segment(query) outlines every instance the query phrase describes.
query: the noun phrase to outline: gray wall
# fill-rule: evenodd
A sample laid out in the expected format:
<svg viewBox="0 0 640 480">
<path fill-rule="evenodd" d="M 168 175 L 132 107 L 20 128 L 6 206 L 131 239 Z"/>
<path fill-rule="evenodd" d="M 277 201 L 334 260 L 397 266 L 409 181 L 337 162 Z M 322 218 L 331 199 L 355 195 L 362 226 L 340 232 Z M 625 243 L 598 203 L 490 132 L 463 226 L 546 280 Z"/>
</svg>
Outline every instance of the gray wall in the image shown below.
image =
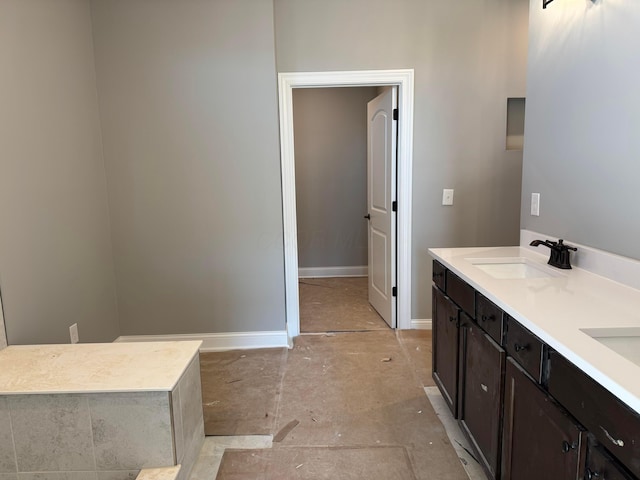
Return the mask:
<svg viewBox="0 0 640 480">
<path fill-rule="evenodd" d="M 95 52 L 112 225 L 122 335 L 195 333 L 284 330 L 284 274 L 273 11 L 272 0 L 92 0 Z"/>
<path fill-rule="evenodd" d="M 528 0 L 458 0 L 454 1 L 431 0 L 274 0 L 275 12 L 277 67 L 279 72 L 409 68 L 415 69 L 415 128 L 414 135 L 412 272 L 413 276 L 412 318 L 430 318 L 431 263 L 426 251 L 427 247 L 517 244 L 519 239 L 522 152 L 505 152 L 506 100 L 508 96 L 524 96 Z M 455 206 L 441 207 L 442 188 L 455 188 Z"/>
<path fill-rule="evenodd" d="M 111 341 L 118 335 L 117 308 L 108 216 L 107 199 L 96 93 L 89 3 L 75 0 L 1 0 L 0 7 L 0 135 L 2 173 L 0 184 L 0 282 L 9 344 L 69 343 L 69 325 L 78 322 L 81 341 Z"/>
<path fill-rule="evenodd" d="M 377 96 L 377 88 L 371 87 L 355 88 L 293 89 L 298 243 L 298 261 L 300 267 L 357 266 L 367 265 L 367 221 L 362 217 L 366 214 L 367 174 L 367 102 Z"/>
<path fill-rule="evenodd" d="M 413 318 L 430 317 L 430 263 L 425 248 L 432 246 L 511 244 L 517 242 L 521 163 L 517 152 L 504 152 L 506 97 L 524 95 L 523 65 L 527 9 L 524 0 L 459 0 L 451 3 L 438 0 L 235 0 L 3 0 L 0 4 L 0 128 L 3 173 L 0 179 L 0 278 L 9 343 L 68 342 L 68 325 L 78 321 L 82 341 L 110 341 L 117 335 L 279 330 L 284 328 L 284 286 L 276 82 L 276 71 L 414 68 L 416 72 L 413 225 Z M 441 190 L 456 188 L 456 206 L 440 207 Z"/>
<path fill-rule="evenodd" d="M 532 0 L 523 181 L 522 227 L 556 237 L 567 238 L 577 242 L 640 260 L 640 201 L 637 196 L 640 177 L 640 136 L 637 129 L 640 124 L 640 68 L 638 64 L 640 11 L 640 2 L 612 2 L 607 0 L 575 2 L 555 2 L 543 11 L 537 0 Z M 541 192 L 540 217 L 531 217 L 529 213 L 531 192 Z"/>
</svg>

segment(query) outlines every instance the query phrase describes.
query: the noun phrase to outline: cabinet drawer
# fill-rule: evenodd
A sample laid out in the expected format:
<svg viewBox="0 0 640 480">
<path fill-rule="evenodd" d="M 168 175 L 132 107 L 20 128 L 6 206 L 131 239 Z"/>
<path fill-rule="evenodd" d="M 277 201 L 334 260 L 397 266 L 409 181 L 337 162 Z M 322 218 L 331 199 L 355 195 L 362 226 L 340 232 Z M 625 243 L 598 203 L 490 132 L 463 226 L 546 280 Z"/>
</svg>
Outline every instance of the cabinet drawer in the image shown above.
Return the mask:
<svg viewBox="0 0 640 480">
<path fill-rule="evenodd" d="M 528 373 L 539 383 L 542 381 L 542 367 L 544 344 L 542 341 L 521 325 L 514 319 L 505 314 L 506 322 L 505 349 L 508 355 L 514 358 L 524 369 Z"/>
<path fill-rule="evenodd" d="M 562 404 L 597 438 L 599 442 L 631 472 L 636 476 L 640 477 L 640 416 L 620 401 L 612 394 L 559 354 L 550 351 L 549 392 Z"/>
<path fill-rule="evenodd" d="M 446 291 L 445 275 L 446 269 L 444 266 L 435 260 L 434 259 L 432 269 L 432 280 L 442 291 Z"/>
<path fill-rule="evenodd" d="M 446 294 L 471 317 L 475 319 L 475 291 L 472 287 L 449 270 L 446 270 Z"/>
<path fill-rule="evenodd" d="M 500 345 L 502 345 L 502 332 L 503 314 L 502 310 L 484 296 L 478 292 L 476 292 L 476 320 L 479 326 L 496 342 Z"/>
<path fill-rule="evenodd" d="M 587 459 L 584 478 L 588 480 L 632 480 L 632 477 L 628 475 L 620 465 L 601 447 L 597 445 L 591 434 L 589 436 L 589 445 L 587 455 Z"/>
</svg>

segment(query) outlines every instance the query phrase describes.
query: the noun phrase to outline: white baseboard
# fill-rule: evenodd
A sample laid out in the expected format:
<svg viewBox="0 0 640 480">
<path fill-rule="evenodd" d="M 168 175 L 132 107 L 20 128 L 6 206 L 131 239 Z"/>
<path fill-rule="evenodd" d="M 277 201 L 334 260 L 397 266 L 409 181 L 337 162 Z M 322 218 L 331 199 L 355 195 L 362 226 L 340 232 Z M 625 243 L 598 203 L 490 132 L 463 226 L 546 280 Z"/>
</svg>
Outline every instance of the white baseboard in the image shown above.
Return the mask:
<svg viewBox="0 0 640 480">
<path fill-rule="evenodd" d="M 203 342 L 199 352 L 212 352 L 242 349 L 275 348 L 289 347 L 288 335 L 286 331 L 268 331 L 266 332 L 242 332 L 195 334 L 157 335 L 145 335 L 123 336 L 118 337 L 114 342 L 146 342 L 179 341 L 199 340 Z"/>
<path fill-rule="evenodd" d="M 368 274 L 368 266 L 345 266 L 323 267 L 316 267 L 298 268 L 298 274 L 299 278 L 309 278 L 332 277 L 366 277 Z"/>
<path fill-rule="evenodd" d="M 411 322 L 411 329 L 427 330 L 431 330 L 432 328 L 432 319 L 412 319 Z"/>
</svg>

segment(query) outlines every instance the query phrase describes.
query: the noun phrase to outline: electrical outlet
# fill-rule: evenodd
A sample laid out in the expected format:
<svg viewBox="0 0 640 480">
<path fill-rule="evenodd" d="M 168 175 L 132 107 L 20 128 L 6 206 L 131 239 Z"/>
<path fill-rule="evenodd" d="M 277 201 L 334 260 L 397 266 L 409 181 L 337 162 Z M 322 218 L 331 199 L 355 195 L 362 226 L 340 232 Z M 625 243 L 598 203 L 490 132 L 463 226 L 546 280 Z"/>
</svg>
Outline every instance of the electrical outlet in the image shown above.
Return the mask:
<svg viewBox="0 0 640 480">
<path fill-rule="evenodd" d="M 78 327 L 77 322 L 69 327 L 71 343 L 75 344 L 79 342 L 79 338 Z"/>
<path fill-rule="evenodd" d="M 532 193 L 531 200 L 531 215 L 534 216 L 539 216 L 540 214 L 540 193 Z"/>
<path fill-rule="evenodd" d="M 442 204 L 448 206 L 453 205 L 454 190 L 452 189 L 444 189 L 443 191 Z"/>
</svg>

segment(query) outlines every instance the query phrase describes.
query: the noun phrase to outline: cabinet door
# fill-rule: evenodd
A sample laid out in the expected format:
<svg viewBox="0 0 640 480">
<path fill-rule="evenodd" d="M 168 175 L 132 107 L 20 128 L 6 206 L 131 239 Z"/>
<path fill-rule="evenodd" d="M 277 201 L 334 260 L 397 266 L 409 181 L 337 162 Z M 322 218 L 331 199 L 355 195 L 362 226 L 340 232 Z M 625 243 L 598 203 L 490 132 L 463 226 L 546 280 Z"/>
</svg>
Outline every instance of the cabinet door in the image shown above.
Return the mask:
<svg viewBox="0 0 640 480">
<path fill-rule="evenodd" d="M 598 444 L 594 437 L 593 438 L 590 434 L 586 466 L 584 477 L 585 480 L 631 480 L 632 477 L 626 473 L 622 467 Z"/>
<path fill-rule="evenodd" d="M 462 313 L 460 325 L 460 366 L 459 401 L 459 421 L 478 453 L 485 469 L 491 478 L 498 479 L 501 437 L 501 419 L 506 355 L 504 350 L 499 346 L 476 324 Z"/>
<path fill-rule="evenodd" d="M 432 363 L 433 377 L 435 382 L 452 412 L 457 419 L 457 394 L 458 372 L 458 323 L 459 309 L 454 303 L 435 287 L 433 287 Z"/>
<path fill-rule="evenodd" d="M 502 480 L 538 480 L 542 479 L 565 480 L 575 480 L 583 475 L 586 444 L 584 432 L 566 412 L 530 379 L 512 359 L 507 358 L 505 379 L 502 472 Z"/>
</svg>

